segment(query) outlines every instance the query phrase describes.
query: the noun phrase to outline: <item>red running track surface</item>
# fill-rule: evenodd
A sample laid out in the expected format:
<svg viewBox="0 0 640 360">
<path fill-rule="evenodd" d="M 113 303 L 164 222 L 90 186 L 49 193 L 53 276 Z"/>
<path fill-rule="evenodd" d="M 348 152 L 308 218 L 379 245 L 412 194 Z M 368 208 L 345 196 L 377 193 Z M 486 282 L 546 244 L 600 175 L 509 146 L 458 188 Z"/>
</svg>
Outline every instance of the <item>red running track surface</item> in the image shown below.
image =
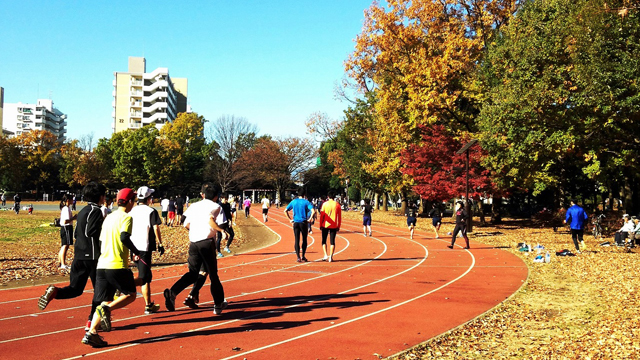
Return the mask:
<svg viewBox="0 0 640 360">
<path fill-rule="evenodd" d="M 223 258 L 217 262 L 229 307 L 219 316 L 213 315 L 208 282 L 200 293 L 201 309 L 192 310 L 181 305 L 189 289 L 178 295 L 175 312 L 165 312 L 162 291 L 172 285 L 188 268 L 184 265 L 154 269 L 153 299 L 163 307 L 159 313 L 144 316 L 144 302 L 140 297 L 131 305 L 113 312 L 113 332 L 101 333 L 109 344 L 106 348 L 95 349 L 81 343 L 92 297 L 91 282 L 82 296 L 74 299 L 52 301 L 44 312 L 37 309 L 37 300 L 47 286 L 0 290 L 0 354 L 3 359 L 74 359 L 88 357 L 95 359 L 123 358 L 128 359 L 354 359 L 393 355 L 462 324 L 493 308 L 519 289 L 528 276 L 528 269 L 521 259 L 505 251 L 480 244 L 472 244 L 472 250 L 447 249 L 448 239 L 434 239 L 431 233 L 417 232 L 411 241 L 407 229 L 373 224 L 373 237 L 363 237 L 361 223 L 345 220 L 336 240 L 336 254 L 332 263 L 322 261 L 320 229 L 309 235 L 308 263 L 297 263 L 293 248 L 293 232 L 281 209 L 272 208 L 266 226 L 281 237 L 277 244 L 252 252 Z M 258 208 L 254 215 L 262 222 Z"/>
</svg>

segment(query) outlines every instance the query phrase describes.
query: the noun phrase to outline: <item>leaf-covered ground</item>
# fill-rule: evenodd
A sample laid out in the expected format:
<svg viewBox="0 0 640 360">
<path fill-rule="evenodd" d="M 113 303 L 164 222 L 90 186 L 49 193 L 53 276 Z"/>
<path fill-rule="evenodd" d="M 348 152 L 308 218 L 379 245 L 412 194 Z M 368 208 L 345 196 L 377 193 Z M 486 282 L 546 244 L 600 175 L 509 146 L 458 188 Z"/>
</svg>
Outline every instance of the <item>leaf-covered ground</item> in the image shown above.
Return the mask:
<svg viewBox="0 0 640 360">
<path fill-rule="evenodd" d="M 557 257 L 554 251 L 574 248 L 566 229 L 535 228 L 528 222 L 509 220 L 500 226 L 476 227 L 470 237 L 472 248 L 477 242 L 504 248 L 522 258 L 529 265 L 530 273 L 526 286 L 502 304 L 474 320 L 395 357 L 399 360 L 440 358 L 451 359 L 508 359 L 515 358 L 538 359 L 627 359 L 640 358 L 640 304 L 638 271 L 640 270 L 639 250 L 628 252 L 616 247 L 600 247 L 592 237 L 585 236 L 589 250 L 575 257 Z M 40 212 L 32 216 L 0 211 L 0 284 L 14 284 L 18 278 L 28 282 L 60 274 L 57 263 L 59 244 L 58 228 L 43 226 L 51 222 L 57 212 Z M 162 227 L 163 236 L 168 253 L 153 260 L 157 263 L 182 263 L 187 259 L 186 229 Z M 237 227 L 238 237 L 232 247 L 233 251 L 262 245 L 261 224 L 241 218 Z M 516 245 L 521 242 L 543 245 L 552 255 L 550 264 L 533 263 L 535 255 L 519 252 Z M 404 227 L 406 223 L 404 217 L 382 212 L 373 212 L 373 232 L 377 223 L 383 222 Z M 418 232 L 430 231 L 430 219 L 418 218 Z M 451 219 L 446 219 L 439 234 L 444 237 L 453 227 Z M 360 215 L 355 212 L 343 212 L 345 218 L 361 219 Z"/>
<path fill-rule="evenodd" d="M 55 211 L 36 211 L 32 216 L 23 211 L 18 215 L 11 211 L 0 211 L 0 286 L 14 285 L 17 281 L 21 285 L 39 281 L 46 277 L 57 276 L 65 276 L 66 273 L 59 270 L 58 253 L 60 247 L 59 227 L 48 226 L 59 213 Z M 171 227 L 161 226 L 161 234 L 166 251 L 163 257 L 154 252 L 153 263 L 157 265 L 181 263 L 185 263 L 188 256 L 188 231 L 182 227 Z M 236 236 L 230 248 L 234 252 L 248 251 L 253 248 L 261 246 L 274 239 L 258 236 L 256 232 L 261 226 L 251 218 L 246 221 L 243 216 L 237 220 L 239 226 L 235 226 Z M 73 258 L 73 246 L 70 246 L 67 256 L 67 265 L 70 265 Z"/>
<path fill-rule="evenodd" d="M 586 235 L 587 251 L 574 257 L 557 257 L 554 252 L 564 249 L 575 249 L 566 227 L 555 232 L 550 228 L 536 228 L 529 222 L 510 220 L 499 226 L 476 227 L 470 237 L 472 248 L 475 242 L 502 247 L 522 258 L 529 267 L 530 273 L 526 285 L 512 297 L 494 309 L 470 322 L 393 358 L 403 360 L 442 358 L 451 359 L 635 359 L 640 358 L 640 280 L 638 274 L 640 270 L 640 250 L 635 249 L 628 253 L 623 248 L 598 246 L 602 241 Z M 517 244 L 523 242 L 542 245 L 552 254 L 550 263 L 534 263 L 535 251 L 531 254 L 518 251 Z M 373 232 L 377 221 L 406 227 L 406 218 L 391 213 L 373 212 Z M 418 218 L 418 231 L 431 231 L 431 219 Z M 445 219 L 439 235 L 444 238 L 453 227 L 452 219 Z M 360 220 L 356 212 L 346 212 L 344 216 Z"/>
</svg>

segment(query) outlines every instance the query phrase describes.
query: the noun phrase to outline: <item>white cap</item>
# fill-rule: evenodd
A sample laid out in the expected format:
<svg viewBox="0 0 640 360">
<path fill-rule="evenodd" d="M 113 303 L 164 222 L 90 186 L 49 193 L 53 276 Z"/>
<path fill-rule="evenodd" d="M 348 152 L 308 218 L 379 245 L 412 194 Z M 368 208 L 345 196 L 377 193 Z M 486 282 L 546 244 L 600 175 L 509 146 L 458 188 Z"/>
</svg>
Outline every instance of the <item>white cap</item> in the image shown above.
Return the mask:
<svg viewBox="0 0 640 360">
<path fill-rule="evenodd" d="M 151 189 L 146 186 L 141 186 L 143 187 L 138 188 L 137 193 L 137 199 L 141 200 L 147 198 L 153 194 L 155 190 L 153 189 Z"/>
</svg>

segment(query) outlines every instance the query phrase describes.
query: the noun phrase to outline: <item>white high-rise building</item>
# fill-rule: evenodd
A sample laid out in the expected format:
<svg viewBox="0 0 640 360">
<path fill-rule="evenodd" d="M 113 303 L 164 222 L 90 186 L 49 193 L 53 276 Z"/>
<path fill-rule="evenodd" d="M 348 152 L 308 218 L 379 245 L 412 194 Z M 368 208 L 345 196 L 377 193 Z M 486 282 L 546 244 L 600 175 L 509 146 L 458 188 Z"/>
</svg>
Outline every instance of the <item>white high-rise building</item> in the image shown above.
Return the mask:
<svg viewBox="0 0 640 360">
<path fill-rule="evenodd" d="M 36 104 L 8 103 L 4 103 L 3 120 L 3 127 L 8 131 L 13 132 L 13 136 L 18 136 L 24 133 L 34 130 L 47 130 L 57 136 L 59 142 L 64 142 L 66 139 L 66 120 L 67 116 L 55 107 L 52 100 L 48 99 L 38 99 Z"/>
<path fill-rule="evenodd" d="M 187 112 L 187 92 L 188 82 L 186 78 L 170 78 L 168 68 L 158 68 L 148 74 L 146 70 L 146 60 L 142 57 L 129 57 L 129 65 L 128 72 L 114 72 L 113 110 L 112 114 L 113 122 L 112 127 L 115 132 L 131 129 L 135 129 L 151 124 L 159 128 L 167 122 L 172 122 L 180 112 Z"/>
</svg>

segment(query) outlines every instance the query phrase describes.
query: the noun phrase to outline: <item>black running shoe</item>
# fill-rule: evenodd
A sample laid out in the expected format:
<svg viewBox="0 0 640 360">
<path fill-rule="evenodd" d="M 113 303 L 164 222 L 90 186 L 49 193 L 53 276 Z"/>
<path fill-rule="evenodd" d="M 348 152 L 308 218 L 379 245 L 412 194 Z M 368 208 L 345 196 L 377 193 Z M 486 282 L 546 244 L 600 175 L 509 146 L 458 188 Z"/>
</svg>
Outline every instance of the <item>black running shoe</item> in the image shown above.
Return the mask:
<svg viewBox="0 0 640 360">
<path fill-rule="evenodd" d="M 108 345 L 108 344 L 101 336 L 97 334 L 93 334 L 89 332 L 86 332 L 81 342 L 86 345 L 90 345 L 93 347 L 104 347 Z"/>
<path fill-rule="evenodd" d="M 192 309 L 197 309 L 199 308 L 194 299 L 190 296 L 186 298 L 183 303 L 185 305 Z"/>
<path fill-rule="evenodd" d="M 39 298 L 38 303 L 38 307 L 40 310 L 44 310 L 48 304 L 55 296 L 58 290 L 55 286 L 51 285 L 49 285 L 44 294 Z"/>
<path fill-rule="evenodd" d="M 175 296 L 172 295 L 170 289 L 165 289 L 164 292 L 165 301 L 165 305 L 168 311 L 175 311 Z"/>
<path fill-rule="evenodd" d="M 225 298 L 225 300 L 222 303 L 218 305 L 214 305 L 214 308 L 213 313 L 216 315 L 220 315 L 224 309 L 226 309 L 228 305 L 228 303 Z"/>
</svg>

